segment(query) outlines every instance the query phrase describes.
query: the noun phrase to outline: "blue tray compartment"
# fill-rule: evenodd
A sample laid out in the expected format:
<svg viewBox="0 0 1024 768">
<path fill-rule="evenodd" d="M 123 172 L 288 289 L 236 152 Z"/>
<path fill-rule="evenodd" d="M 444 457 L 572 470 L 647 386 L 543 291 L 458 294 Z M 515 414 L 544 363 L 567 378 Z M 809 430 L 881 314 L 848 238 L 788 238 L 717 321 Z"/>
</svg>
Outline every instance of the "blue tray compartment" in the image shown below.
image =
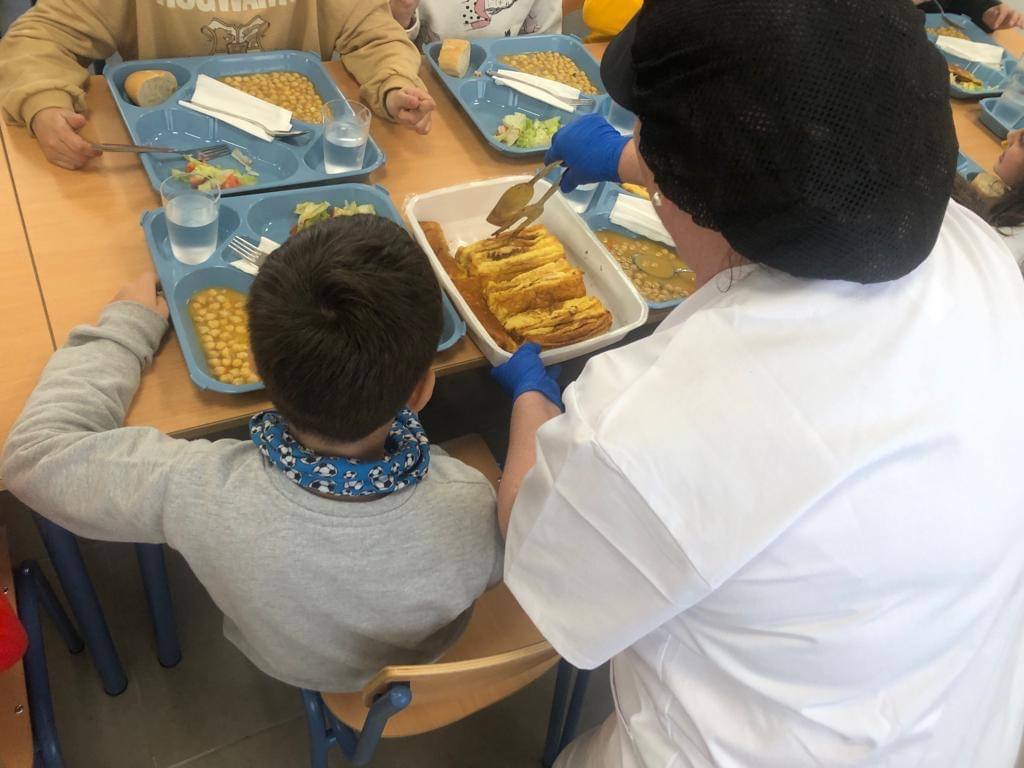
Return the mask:
<svg viewBox="0 0 1024 768">
<path fill-rule="evenodd" d="M 940 51 L 948 62 L 961 67 L 976 75 L 984 83 L 984 89 L 977 91 L 966 90 L 950 84 L 950 93 L 952 97 L 960 99 L 972 99 L 1000 95 L 1009 76 L 1013 74 L 1017 65 L 1016 60 L 1004 49 L 1002 70 L 997 69 Z M 972 41 L 986 44 L 999 45 L 996 41 L 973 22 L 968 16 L 959 14 L 946 14 L 960 25 L 964 32 Z M 926 14 L 925 27 L 930 28 L 950 26 L 939 13 Z M 936 35 L 928 34 L 929 39 L 934 43 L 936 39 Z"/>
<path fill-rule="evenodd" d="M 192 380 L 201 389 L 233 394 L 264 389 L 262 384 L 233 385 L 222 383 L 210 374 L 187 309 L 187 301 L 197 291 L 211 286 L 228 287 L 248 295 L 253 277 L 228 265 L 238 258 L 226 248 L 227 241 L 236 234 L 255 242 L 263 235 L 283 244 L 297 218 L 293 211 L 297 203 L 326 201 L 336 205 L 352 202 L 374 205 L 378 214 L 404 227 L 404 222 L 384 188 L 359 184 L 345 184 L 271 192 L 221 200 L 217 249 L 207 261 L 198 265 L 186 265 L 176 260 L 170 249 L 165 216 L 162 208 L 144 213 L 141 222 L 151 256 L 169 305 L 171 319 Z M 466 333 L 466 325 L 443 292 L 443 330 L 438 352 L 453 346 Z"/>
<path fill-rule="evenodd" d="M 632 134 L 636 116 L 613 102 L 604 90 L 598 63 L 577 37 L 565 35 L 532 35 L 522 37 L 472 41 L 469 71 L 464 78 L 450 77 L 437 65 L 441 42 L 428 44 L 424 49 L 427 60 L 441 81 L 470 118 L 485 140 L 496 150 L 509 156 L 526 156 L 543 154 L 547 148 L 524 149 L 505 145 L 493 138 L 503 117 L 514 112 L 521 112 L 535 119 L 561 117 L 563 126 L 586 114 L 595 112 L 604 116 L 622 133 Z M 599 90 L 594 107 L 587 111 L 582 109 L 569 113 L 495 83 L 487 76 L 474 76 L 476 72 L 501 68 L 514 68 L 500 62 L 500 56 L 553 50 L 570 58 L 580 67 Z"/>
<path fill-rule="evenodd" d="M 641 238 L 638 234 L 611 222 L 610 215 L 619 194 L 634 196 L 616 183 L 606 182 L 599 186 L 588 209 L 582 216 L 590 229 L 596 233 L 602 230 L 609 230 L 634 239 Z M 684 300 L 680 298 L 662 302 L 655 302 L 647 301 L 648 307 L 653 310 L 670 309 L 680 304 Z"/>
<path fill-rule="evenodd" d="M 994 97 L 983 99 L 979 102 L 980 110 L 980 119 L 983 125 L 1001 139 L 1005 139 L 1009 131 L 1024 128 L 1024 110 L 1013 110 L 1011 114 L 996 115 L 996 106 L 1001 99 Z"/>
<path fill-rule="evenodd" d="M 199 73 L 216 78 L 232 75 L 284 70 L 297 72 L 309 78 L 324 102 L 344 97 L 315 54 L 295 51 L 277 51 L 264 53 L 125 62 L 106 69 L 105 76 L 130 136 L 135 143 L 164 145 L 184 148 L 221 143 L 237 148 L 254 160 L 253 168 L 260 174 L 258 184 L 222 191 L 225 196 L 284 188 L 362 179 L 385 163 L 385 155 L 372 137 L 368 140 L 363 166 L 360 170 L 328 175 L 324 170 L 321 125 L 292 120 L 297 127 L 310 129 L 311 133 L 301 137 L 266 142 L 227 124 L 179 106 L 177 101 L 191 99 Z M 139 107 L 129 102 L 123 84 L 130 73 L 143 69 L 161 69 L 173 72 L 180 88 L 163 103 L 149 108 Z M 184 168 L 184 159 L 175 155 L 140 155 L 141 162 L 154 189 L 169 175 L 172 168 Z M 216 160 L 217 166 L 243 168 L 232 157 Z"/>
<path fill-rule="evenodd" d="M 980 173 L 984 170 L 974 161 L 959 151 L 956 169 L 959 175 L 969 182 Z"/>
</svg>

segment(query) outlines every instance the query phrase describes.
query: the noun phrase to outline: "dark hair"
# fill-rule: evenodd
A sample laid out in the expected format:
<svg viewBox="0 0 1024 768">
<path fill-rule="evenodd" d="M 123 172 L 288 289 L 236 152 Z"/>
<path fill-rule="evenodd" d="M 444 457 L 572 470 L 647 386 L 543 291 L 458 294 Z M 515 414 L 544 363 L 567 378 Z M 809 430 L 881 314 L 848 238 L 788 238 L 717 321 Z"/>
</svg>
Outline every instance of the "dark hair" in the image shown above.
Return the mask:
<svg viewBox="0 0 1024 768">
<path fill-rule="evenodd" d="M 985 198 L 968 182 L 958 175 L 954 182 L 952 197 L 957 202 L 978 214 L 989 224 L 997 229 L 1018 227 L 1024 224 L 1024 185 L 1012 188 L 996 198 Z"/>
<path fill-rule="evenodd" d="M 304 431 L 335 440 L 359 440 L 393 419 L 431 365 L 442 330 L 441 292 L 423 251 L 402 228 L 382 216 L 358 215 L 334 218 L 296 234 L 269 257 L 252 284 L 248 302 L 250 335 L 254 359 L 270 398 L 289 423 Z"/>
</svg>

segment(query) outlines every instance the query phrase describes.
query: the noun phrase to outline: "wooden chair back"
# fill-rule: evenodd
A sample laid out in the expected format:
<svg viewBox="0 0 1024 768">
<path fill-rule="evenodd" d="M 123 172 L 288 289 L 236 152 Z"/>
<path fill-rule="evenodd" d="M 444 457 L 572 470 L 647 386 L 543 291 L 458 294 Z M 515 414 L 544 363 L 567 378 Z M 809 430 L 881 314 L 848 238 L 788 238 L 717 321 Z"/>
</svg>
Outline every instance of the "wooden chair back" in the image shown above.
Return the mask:
<svg viewBox="0 0 1024 768">
<path fill-rule="evenodd" d="M 477 602 L 466 630 L 460 639 L 434 664 L 385 667 L 357 693 L 322 693 L 323 700 L 336 717 L 356 730 L 361 729 L 370 704 L 393 683 L 408 683 L 413 693 L 410 706 L 390 719 L 384 731 L 384 737 L 408 736 L 431 731 L 457 721 L 513 694 L 546 672 L 558 659 L 557 653 L 543 638 L 504 584 L 487 591 Z M 475 467 L 496 484 L 500 472 L 480 436 L 470 436 L 442 445 L 448 453 Z"/>
</svg>

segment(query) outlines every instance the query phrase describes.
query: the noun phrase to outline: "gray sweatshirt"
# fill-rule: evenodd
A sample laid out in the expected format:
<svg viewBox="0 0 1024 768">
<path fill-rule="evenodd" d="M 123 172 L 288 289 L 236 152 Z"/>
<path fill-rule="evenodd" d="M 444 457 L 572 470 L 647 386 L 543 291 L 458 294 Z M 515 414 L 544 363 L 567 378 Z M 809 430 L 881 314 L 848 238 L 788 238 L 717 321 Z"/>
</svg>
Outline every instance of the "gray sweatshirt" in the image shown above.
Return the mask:
<svg viewBox="0 0 1024 768">
<path fill-rule="evenodd" d="M 277 468 L 264 462 L 252 442 L 173 439 L 152 428 L 121 426 L 145 366 L 150 362 L 168 325 L 161 317 L 138 303 L 118 302 L 106 307 L 97 326 L 78 326 L 51 359 L 6 442 L 0 471 L 9 489 L 34 510 L 75 533 L 88 538 L 130 542 L 165 542 L 182 554 L 224 614 L 224 634 L 262 671 L 291 685 L 326 691 L 355 691 L 384 665 L 428 662 L 439 656 L 461 633 L 477 596 L 500 580 L 503 555 L 491 484 L 479 473 L 432 446 L 429 473 L 417 486 L 369 502 L 349 502 L 319 497 L 292 484 Z"/>
</svg>

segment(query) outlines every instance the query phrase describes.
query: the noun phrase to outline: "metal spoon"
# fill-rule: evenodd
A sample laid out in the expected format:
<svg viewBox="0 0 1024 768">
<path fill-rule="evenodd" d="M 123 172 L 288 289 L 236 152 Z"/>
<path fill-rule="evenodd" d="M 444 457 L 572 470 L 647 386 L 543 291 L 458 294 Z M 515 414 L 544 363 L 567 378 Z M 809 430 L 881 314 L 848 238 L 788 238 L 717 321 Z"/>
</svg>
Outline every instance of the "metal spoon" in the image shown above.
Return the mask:
<svg viewBox="0 0 1024 768">
<path fill-rule="evenodd" d="M 529 182 L 521 182 L 513 185 L 503 193 L 491 211 L 486 218 L 487 222 L 503 230 L 522 217 L 532 198 L 535 183 L 559 165 L 559 161 L 546 166 L 537 172 Z"/>
<path fill-rule="evenodd" d="M 694 271 L 687 267 L 674 267 L 666 263 L 667 269 L 662 270 L 656 269 L 651 269 L 649 264 L 644 266 L 638 258 L 638 254 L 634 252 L 631 256 L 632 261 L 637 268 L 654 278 L 661 280 L 667 280 L 675 277 L 681 274 L 691 273 Z"/>
</svg>

